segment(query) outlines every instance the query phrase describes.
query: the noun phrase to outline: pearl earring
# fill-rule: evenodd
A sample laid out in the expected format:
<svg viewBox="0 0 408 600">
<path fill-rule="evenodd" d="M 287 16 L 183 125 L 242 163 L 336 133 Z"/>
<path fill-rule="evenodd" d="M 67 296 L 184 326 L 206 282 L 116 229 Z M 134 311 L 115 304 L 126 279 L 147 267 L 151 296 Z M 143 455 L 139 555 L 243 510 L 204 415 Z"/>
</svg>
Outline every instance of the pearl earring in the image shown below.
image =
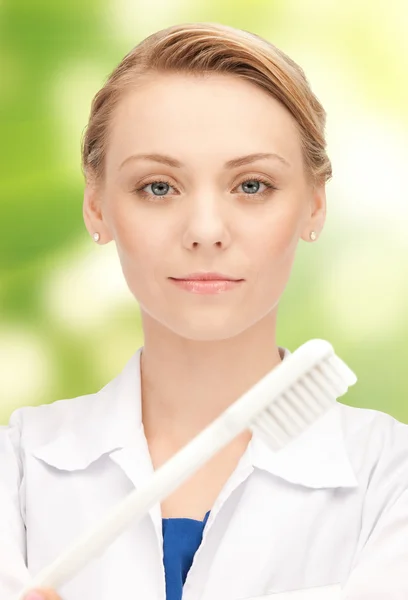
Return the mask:
<svg viewBox="0 0 408 600">
<path fill-rule="evenodd" d="M 95 242 L 98 242 L 100 238 L 100 236 L 98 232 L 96 232 L 93 234 L 93 238 Z"/>
<path fill-rule="evenodd" d="M 310 234 L 310 239 L 313 241 L 315 241 L 317 237 L 317 235 L 315 231 L 311 231 Z"/>
</svg>

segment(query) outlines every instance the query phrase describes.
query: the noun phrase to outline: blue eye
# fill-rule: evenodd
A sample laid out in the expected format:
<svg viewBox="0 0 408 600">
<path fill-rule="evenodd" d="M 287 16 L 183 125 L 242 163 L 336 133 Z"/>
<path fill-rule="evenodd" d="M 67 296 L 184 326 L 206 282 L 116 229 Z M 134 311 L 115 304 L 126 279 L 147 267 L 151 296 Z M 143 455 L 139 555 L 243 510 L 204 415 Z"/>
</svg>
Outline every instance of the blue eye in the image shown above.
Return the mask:
<svg viewBox="0 0 408 600">
<path fill-rule="evenodd" d="M 254 190 L 256 191 L 245 192 L 243 193 L 247 196 L 263 196 L 267 194 L 271 193 L 272 190 L 276 190 L 279 188 L 277 188 L 268 181 L 262 178 L 254 177 L 253 178 L 244 180 L 240 185 L 244 185 L 248 183 L 254 184 L 253 183 L 255 182 L 259 184 L 261 183 L 265 185 L 267 189 L 261 192 L 258 192 L 259 186 Z"/>
<path fill-rule="evenodd" d="M 142 186 L 135 189 L 134 193 L 152 198 L 163 198 L 167 197 L 166 186 L 175 189 L 166 178 L 161 179 L 156 179 L 146 183 Z M 241 182 L 237 187 L 241 186 L 248 183 L 252 184 L 256 183 L 260 184 L 261 183 L 267 187 L 263 192 L 258 192 L 259 186 L 253 191 L 243 192 L 243 196 L 249 197 L 253 196 L 258 197 L 262 197 L 269 194 L 278 189 L 278 188 L 265 179 L 258 177 L 252 177 Z M 144 191 L 147 186 L 150 186 L 154 194 Z M 158 192 L 158 194 L 154 193 L 154 190 Z"/>
<path fill-rule="evenodd" d="M 165 180 L 161 180 L 159 181 L 153 181 L 144 185 L 143 187 L 138 190 L 139 191 L 143 191 L 145 187 L 150 186 L 148 185 L 152 186 L 152 191 L 154 185 L 156 190 L 160 193 L 156 194 L 153 193 L 153 195 L 159 197 L 166 195 L 165 194 L 161 192 L 165 191 L 165 186 L 169 186 L 171 187 L 169 182 Z"/>
</svg>

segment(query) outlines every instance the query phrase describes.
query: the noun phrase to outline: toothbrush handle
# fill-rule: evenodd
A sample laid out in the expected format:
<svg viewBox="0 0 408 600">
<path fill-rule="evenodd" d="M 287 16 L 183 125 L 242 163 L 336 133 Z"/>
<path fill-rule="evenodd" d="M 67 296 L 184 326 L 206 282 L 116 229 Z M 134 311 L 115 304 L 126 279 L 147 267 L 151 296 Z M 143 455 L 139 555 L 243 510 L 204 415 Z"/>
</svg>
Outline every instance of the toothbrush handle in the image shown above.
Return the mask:
<svg viewBox="0 0 408 600">
<path fill-rule="evenodd" d="M 93 529 L 87 531 L 77 542 L 72 545 L 52 563 L 37 574 L 15 600 L 22 600 L 25 594 L 31 589 L 41 587 L 49 587 L 57 589 L 71 578 L 89 562 L 102 554 L 111 543 L 131 524 L 136 524 L 148 511 L 157 502 L 166 497 L 219 450 L 246 428 L 238 425 L 232 421 L 226 421 L 222 416 L 217 419 L 157 470 L 143 487 L 132 492 L 109 512 Z"/>
</svg>

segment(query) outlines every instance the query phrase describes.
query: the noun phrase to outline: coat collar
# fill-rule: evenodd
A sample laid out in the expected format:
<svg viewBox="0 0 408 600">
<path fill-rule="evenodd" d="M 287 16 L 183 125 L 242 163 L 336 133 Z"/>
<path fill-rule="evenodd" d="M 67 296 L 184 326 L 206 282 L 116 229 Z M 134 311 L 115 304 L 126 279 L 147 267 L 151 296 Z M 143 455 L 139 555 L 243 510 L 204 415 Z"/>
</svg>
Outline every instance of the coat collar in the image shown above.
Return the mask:
<svg viewBox="0 0 408 600">
<path fill-rule="evenodd" d="M 103 455 L 112 453 L 113 460 L 120 462 L 121 458 L 127 460 L 129 470 L 135 469 L 131 478 L 133 482 L 140 481 L 140 468 L 146 478 L 153 472 L 142 422 L 141 403 L 140 357 L 143 347 L 139 349 L 127 363 L 121 373 L 97 393 L 41 406 L 47 415 L 39 414 L 35 426 L 38 431 L 37 442 L 31 448 L 31 454 L 56 468 L 69 471 L 84 469 Z M 252 466 L 266 471 L 291 483 L 314 488 L 356 487 L 358 483 L 348 457 L 343 434 L 341 415 L 342 405 L 338 403 L 301 435 L 278 452 L 274 452 L 255 433 L 248 447 L 247 455 Z M 280 347 L 281 355 L 284 359 L 291 354 L 289 350 Z M 136 466 L 135 459 L 140 462 Z M 115 452 L 119 453 L 116 460 Z"/>
</svg>

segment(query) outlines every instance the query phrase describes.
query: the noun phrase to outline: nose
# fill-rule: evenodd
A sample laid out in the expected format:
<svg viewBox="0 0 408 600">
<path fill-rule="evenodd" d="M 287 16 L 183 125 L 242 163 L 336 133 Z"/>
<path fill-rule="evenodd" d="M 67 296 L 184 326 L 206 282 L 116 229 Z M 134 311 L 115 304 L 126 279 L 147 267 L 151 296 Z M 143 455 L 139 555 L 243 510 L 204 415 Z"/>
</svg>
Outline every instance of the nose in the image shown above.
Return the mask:
<svg viewBox="0 0 408 600">
<path fill-rule="evenodd" d="M 228 222 L 227 206 L 221 200 L 207 194 L 189 202 L 189 209 L 185 224 L 183 236 L 183 245 L 189 250 L 198 248 L 207 249 L 219 248 L 224 249 L 229 245 L 231 237 Z"/>
</svg>

